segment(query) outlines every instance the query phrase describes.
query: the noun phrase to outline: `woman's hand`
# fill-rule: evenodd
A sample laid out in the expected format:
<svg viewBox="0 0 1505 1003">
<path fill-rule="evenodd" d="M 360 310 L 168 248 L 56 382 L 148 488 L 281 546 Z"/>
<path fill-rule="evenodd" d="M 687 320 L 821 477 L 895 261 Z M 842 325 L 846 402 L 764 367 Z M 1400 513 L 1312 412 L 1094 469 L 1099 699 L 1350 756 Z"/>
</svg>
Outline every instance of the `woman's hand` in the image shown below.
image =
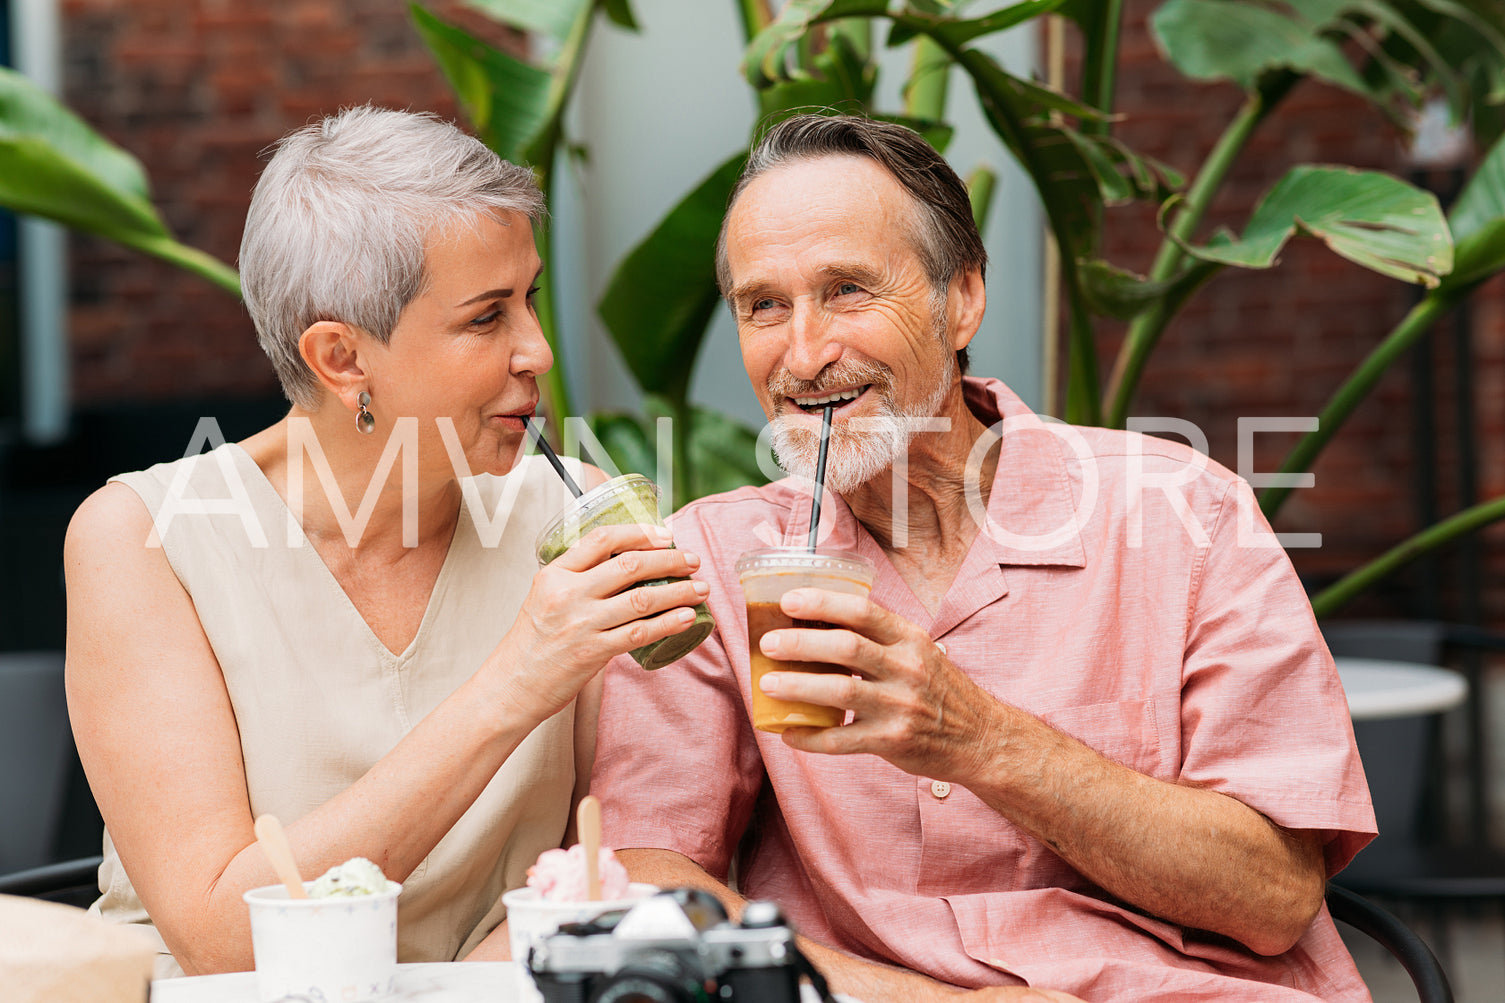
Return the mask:
<svg viewBox="0 0 1505 1003">
<path fill-rule="evenodd" d="M 506 686 L 512 703 L 526 708 L 541 721 L 561 709 L 610 658 L 683 631 L 695 618 L 693 607 L 704 600 L 710 588 L 704 583 L 690 580 L 634 587 L 637 583 L 669 578 L 686 578 L 700 566 L 699 556 L 673 548 L 668 528 L 646 525 L 614 525 L 595 528 L 561 556 L 539 570 L 514 624 L 497 649 L 511 666 Z"/>
</svg>

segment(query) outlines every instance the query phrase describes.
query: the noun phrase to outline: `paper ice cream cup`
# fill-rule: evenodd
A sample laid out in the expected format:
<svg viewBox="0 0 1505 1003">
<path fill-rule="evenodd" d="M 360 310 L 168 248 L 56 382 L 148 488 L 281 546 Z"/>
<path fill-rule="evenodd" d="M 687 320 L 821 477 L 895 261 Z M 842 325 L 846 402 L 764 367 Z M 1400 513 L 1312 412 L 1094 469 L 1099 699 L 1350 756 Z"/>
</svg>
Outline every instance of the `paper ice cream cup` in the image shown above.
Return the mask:
<svg viewBox="0 0 1505 1003">
<path fill-rule="evenodd" d="M 378 999 L 393 992 L 396 970 L 397 916 L 401 885 L 393 882 L 387 891 L 368 895 L 299 899 L 290 899 L 283 884 L 252 889 L 242 896 L 249 906 L 258 1000 L 263 1003 L 288 999 L 319 999 L 349 1003 Z M 314 883 L 304 882 L 305 890 Z"/>
<path fill-rule="evenodd" d="M 558 930 L 562 924 L 591 920 L 605 913 L 626 908 L 657 893 L 660 889 L 652 884 L 630 883 L 627 896 L 618 899 L 598 901 L 554 901 L 543 898 L 536 887 L 520 887 L 504 894 L 503 901 L 507 908 L 510 947 L 513 960 L 518 963 L 518 1000 L 524 1003 L 541 1003 L 542 998 L 527 967 L 529 951 Z"/>
</svg>

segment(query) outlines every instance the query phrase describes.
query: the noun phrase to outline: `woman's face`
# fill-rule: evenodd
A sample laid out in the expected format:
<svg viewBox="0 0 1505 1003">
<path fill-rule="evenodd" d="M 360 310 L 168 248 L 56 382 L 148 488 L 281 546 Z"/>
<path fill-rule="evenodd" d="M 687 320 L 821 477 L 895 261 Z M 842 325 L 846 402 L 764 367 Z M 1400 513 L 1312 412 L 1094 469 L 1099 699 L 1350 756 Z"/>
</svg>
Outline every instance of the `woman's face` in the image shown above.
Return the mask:
<svg viewBox="0 0 1505 1003">
<path fill-rule="evenodd" d="M 457 223 L 431 236 L 426 247 L 427 286 L 401 313 L 388 345 L 368 344 L 371 409 L 380 426 L 403 415 L 417 418 L 420 469 L 430 476 L 459 476 L 484 472 L 502 474 L 511 469 L 539 399 L 536 377 L 549 369 L 554 359 L 534 312 L 533 300 L 542 267 L 527 216 L 506 212 L 500 222 L 478 215 L 472 223 Z M 454 452 L 461 452 L 469 469 L 461 469 Z M 443 427 L 452 421 L 453 436 Z"/>
</svg>

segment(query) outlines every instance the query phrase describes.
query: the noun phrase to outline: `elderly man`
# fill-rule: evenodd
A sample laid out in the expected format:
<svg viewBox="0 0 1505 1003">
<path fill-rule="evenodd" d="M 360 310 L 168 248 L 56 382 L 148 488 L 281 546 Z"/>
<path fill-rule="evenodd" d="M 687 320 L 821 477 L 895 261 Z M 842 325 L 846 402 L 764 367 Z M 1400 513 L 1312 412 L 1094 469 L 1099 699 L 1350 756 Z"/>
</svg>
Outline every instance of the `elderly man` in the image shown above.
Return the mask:
<svg viewBox="0 0 1505 1003">
<path fill-rule="evenodd" d="M 791 479 L 701 500 L 675 516 L 676 541 L 701 557 L 720 632 L 684 661 L 650 675 L 623 658 L 609 666 L 594 783 L 607 794 L 607 834 L 637 880 L 710 888 L 736 909 L 746 896 L 781 902 L 837 988 L 870 1002 L 975 990 L 990 998 L 1116 1000 L 1365 1000 L 1369 997 L 1323 906 L 1324 884 L 1374 833 L 1373 817 L 1339 682 L 1298 581 L 1242 481 L 1184 446 L 1122 432 L 1044 424 L 999 381 L 964 377 L 965 348 L 983 320 L 985 255 L 961 180 L 921 138 L 901 127 L 849 117 L 800 116 L 772 129 L 751 157 L 724 221 L 718 270 L 752 384 L 777 432 L 773 445 Z M 771 659 L 836 662 L 852 674 L 772 673 L 760 683 L 767 694 L 847 709 L 845 726 L 767 734 L 751 728 L 748 638 L 734 562 L 744 550 L 804 540 L 822 404 L 835 400 L 821 545 L 860 552 L 879 569 L 870 598 L 798 589 L 782 600 L 785 614 L 837 628 L 774 630 L 760 644 Z"/>
</svg>

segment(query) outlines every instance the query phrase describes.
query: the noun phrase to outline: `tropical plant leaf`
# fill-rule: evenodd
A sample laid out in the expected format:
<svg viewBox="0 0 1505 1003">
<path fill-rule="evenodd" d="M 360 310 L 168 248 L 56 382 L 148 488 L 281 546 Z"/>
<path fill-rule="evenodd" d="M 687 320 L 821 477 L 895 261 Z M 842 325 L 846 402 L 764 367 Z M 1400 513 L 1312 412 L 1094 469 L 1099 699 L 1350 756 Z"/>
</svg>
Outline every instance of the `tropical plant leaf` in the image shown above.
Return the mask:
<svg viewBox="0 0 1505 1003">
<path fill-rule="evenodd" d="M 689 443 L 691 474 L 688 485 L 689 497 L 695 498 L 731 490 L 750 484 L 762 484 L 768 482 L 757 462 L 757 431 L 722 413 L 696 406 L 691 408 L 691 427 Z M 670 401 L 654 396 L 645 398 L 645 409 L 650 420 L 675 415 Z"/>
<path fill-rule="evenodd" d="M 1282 69 L 1308 74 L 1377 102 L 1385 96 L 1362 78 L 1335 42 L 1314 32 L 1313 27 L 1265 6 L 1236 0 L 1169 0 L 1151 15 L 1152 34 L 1164 54 L 1185 76 L 1201 80 L 1231 80 L 1247 91 L 1253 91 L 1264 73 Z"/>
<path fill-rule="evenodd" d="M 592 5 L 595 0 L 464 0 L 465 5 L 521 31 L 541 33 L 560 41 L 566 38 L 581 12 Z"/>
<path fill-rule="evenodd" d="M 71 111 L 26 77 L 10 69 L 0 67 L 0 137 L 7 140 L 34 137 L 43 141 L 59 155 L 119 194 L 147 200 L 151 196 L 145 172 L 134 156 L 105 139 Z"/>
<path fill-rule="evenodd" d="M 715 284 L 715 245 L 727 199 L 746 158 L 745 150 L 722 164 L 666 215 L 659 225 L 619 263 L 598 306 L 598 312 L 637 382 L 646 392 L 683 398 L 708 321 L 720 297 Z"/>
<path fill-rule="evenodd" d="M 1505 139 L 1496 142 L 1454 202 L 1448 217 L 1454 240 L 1461 241 L 1495 222 L 1505 218 Z"/>
<path fill-rule="evenodd" d="M 945 16 L 946 10 L 926 10 L 920 3 L 912 1 L 910 5 L 918 15 L 930 15 L 934 18 L 927 26 L 933 35 L 955 45 L 961 45 L 975 38 L 1007 29 L 1031 19 L 1056 10 L 1062 6 L 1065 0 L 1028 0 L 974 19 L 957 19 Z M 886 43 L 890 48 L 904 44 L 925 30 L 927 17 L 917 16 L 895 21 Z"/>
<path fill-rule="evenodd" d="M 1448 217 L 1455 244 L 1455 268 L 1443 279 L 1441 288 L 1445 290 L 1464 290 L 1505 269 L 1505 137 L 1496 142 L 1454 203 Z"/>
<path fill-rule="evenodd" d="M 1093 312 L 1120 320 L 1129 320 L 1163 296 L 1175 283 L 1168 281 L 1151 281 L 1145 277 L 1120 268 L 1102 259 L 1079 261 L 1079 268 L 1084 293 Z"/>
<path fill-rule="evenodd" d="M 654 436 L 647 431 L 639 417 L 625 413 L 597 412 L 585 417 L 586 424 L 608 454 L 620 473 L 636 472 L 651 478 L 656 477 L 657 462 Z"/>
<path fill-rule="evenodd" d="M 684 497 L 695 498 L 768 482 L 757 462 L 757 432 L 732 418 L 714 410 L 693 407 L 688 452 L 691 467 L 689 484 L 683 486 Z M 659 460 L 657 445 L 656 422 L 659 417 L 675 417 L 675 412 L 670 402 L 658 396 L 648 396 L 645 400 L 643 416 L 620 413 L 597 413 L 586 418 L 588 426 L 621 472 L 638 472 L 653 479 L 658 476 Z M 677 427 L 674 434 L 683 434 Z"/>
<path fill-rule="evenodd" d="M 640 30 L 628 0 L 601 0 L 601 8 L 612 22 L 622 28 L 635 32 Z"/>
<path fill-rule="evenodd" d="M 1301 233 L 1321 240 L 1337 254 L 1380 273 L 1433 288 L 1453 267 L 1453 246 L 1447 225 L 1435 196 L 1390 175 L 1338 167 L 1298 166 L 1290 171 L 1261 199 L 1240 238 L 1201 247 L 1177 241 L 1187 253 L 1203 260 L 1249 268 L 1267 268 L 1274 264 L 1280 250 L 1291 237 Z"/>
<path fill-rule="evenodd" d="M 827 109 L 845 110 L 855 113 L 866 113 L 870 108 L 877 79 L 877 67 L 868 57 L 859 51 L 845 34 L 833 34 L 824 50 L 807 59 L 808 68 L 797 75 L 771 83 L 759 91 L 760 123 L 765 127 L 796 113 Z"/>
<path fill-rule="evenodd" d="M 758 89 L 800 75 L 799 61 L 793 56 L 811 28 L 823 23 L 851 17 L 886 17 L 894 23 L 886 42 L 890 47 L 905 43 L 920 33 L 929 34 L 953 51 L 974 38 L 1000 31 L 1056 9 L 1064 0 L 1027 0 L 976 19 L 956 19 L 949 5 L 928 5 L 916 0 L 900 5 L 886 0 L 789 0 L 776 20 L 751 41 L 744 57 L 743 70 L 750 83 Z"/>
<path fill-rule="evenodd" d="M 127 152 L 106 140 L 60 103 L 22 75 L 0 67 L 0 206 L 51 220 L 157 256 L 205 278 L 233 294 L 240 295 L 237 272 L 210 255 L 175 241 L 149 200 L 146 176 L 138 161 Z"/>
<path fill-rule="evenodd" d="M 551 102 L 552 74 L 491 47 L 463 30 L 440 19 L 415 3 L 409 6 L 417 30 L 438 63 L 479 137 L 502 158 L 519 163 L 529 162 L 536 143 L 552 125 Z"/>
</svg>

